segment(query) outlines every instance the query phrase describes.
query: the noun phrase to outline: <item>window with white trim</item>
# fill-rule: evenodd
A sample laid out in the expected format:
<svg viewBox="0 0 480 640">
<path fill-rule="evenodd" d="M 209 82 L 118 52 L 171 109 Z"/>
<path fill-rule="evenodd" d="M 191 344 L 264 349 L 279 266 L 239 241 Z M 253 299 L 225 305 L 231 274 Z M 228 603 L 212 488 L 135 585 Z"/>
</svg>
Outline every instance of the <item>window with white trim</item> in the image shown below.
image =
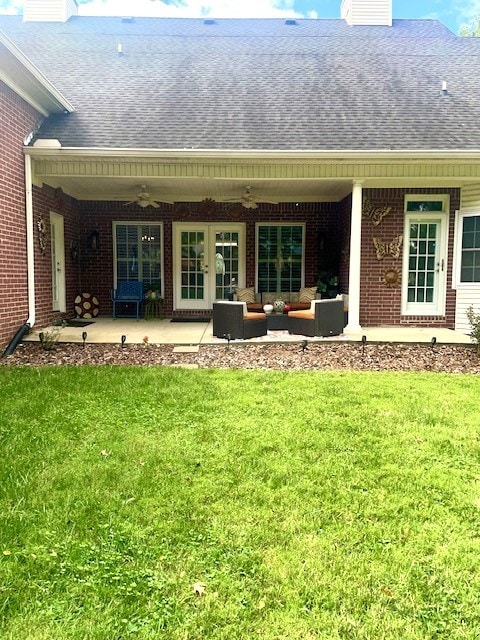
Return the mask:
<svg viewBox="0 0 480 640">
<path fill-rule="evenodd" d="M 137 280 L 142 282 L 145 290 L 151 289 L 163 293 L 163 245 L 162 224 L 150 222 L 114 222 L 114 235 L 115 249 L 114 254 L 116 282 L 124 280 Z"/>
<path fill-rule="evenodd" d="M 461 239 L 459 279 L 459 283 L 480 283 L 480 215 L 472 215 L 464 214 L 461 218 Z"/>
<path fill-rule="evenodd" d="M 305 231 L 305 225 L 288 223 L 274 224 L 263 224 L 259 223 L 256 228 L 257 234 L 256 252 L 257 258 L 257 288 L 258 292 L 289 291 L 298 291 L 303 285 L 303 274 Z"/>
</svg>

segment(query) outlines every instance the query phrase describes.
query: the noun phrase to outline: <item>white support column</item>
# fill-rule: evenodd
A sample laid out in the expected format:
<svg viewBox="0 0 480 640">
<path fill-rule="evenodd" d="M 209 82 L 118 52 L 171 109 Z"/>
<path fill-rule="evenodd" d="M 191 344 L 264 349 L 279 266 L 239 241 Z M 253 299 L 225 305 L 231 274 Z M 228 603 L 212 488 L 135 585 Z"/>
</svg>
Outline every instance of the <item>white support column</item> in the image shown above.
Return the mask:
<svg viewBox="0 0 480 640">
<path fill-rule="evenodd" d="M 361 331 L 360 320 L 360 294 L 361 272 L 361 234 L 362 212 L 362 187 L 363 181 L 359 180 L 353 180 L 352 201 L 351 224 L 350 249 L 349 278 L 348 321 L 345 333 L 355 333 Z"/>
</svg>

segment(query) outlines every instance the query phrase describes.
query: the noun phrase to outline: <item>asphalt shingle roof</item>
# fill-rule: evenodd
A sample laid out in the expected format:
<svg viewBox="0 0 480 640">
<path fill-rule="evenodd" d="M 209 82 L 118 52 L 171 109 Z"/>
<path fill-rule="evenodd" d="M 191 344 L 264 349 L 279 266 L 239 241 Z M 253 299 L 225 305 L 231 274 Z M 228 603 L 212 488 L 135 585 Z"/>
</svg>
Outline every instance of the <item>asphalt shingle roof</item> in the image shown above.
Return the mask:
<svg viewBox="0 0 480 640">
<path fill-rule="evenodd" d="M 58 138 L 65 147 L 147 148 L 160 149 L 365 150 L 480 149 L 480 39 L 457 37 L 435 20 L 395 20 L 392 27 L 350 27 L 342 20 L 298 20 L 295 25 L 286 25 L 283 20 L 218 20 L 212 26 L 195 19 L 135 18 L 133 22 L 124 22 L 119 18 L 72 17 L 67 23 L 24 23 L 18 16 L 0 16 L 0 27 L 75 106 L 75 113 L 50 117 L 41 128 L 41 137 Z M 441 93 L 442 81 L 447 81 L 448 95 Z M 117 54 L 117 43 L 122 43 L 124 55 Z"/>
</svg>

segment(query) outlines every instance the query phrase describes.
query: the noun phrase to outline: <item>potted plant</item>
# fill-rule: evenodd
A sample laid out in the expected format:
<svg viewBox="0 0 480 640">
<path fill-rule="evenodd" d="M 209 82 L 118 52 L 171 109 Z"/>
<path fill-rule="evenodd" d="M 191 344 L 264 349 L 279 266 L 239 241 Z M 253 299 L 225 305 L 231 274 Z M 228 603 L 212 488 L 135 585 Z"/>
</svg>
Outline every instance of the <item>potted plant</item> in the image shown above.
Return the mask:
<svg viewBox="0 0 480 640">
<path fill-rule="evenodd" d="M 321 298 L 329 299 L 334 298 L 338 295 L 339 291 L 339 280 L 337 275 L 330 271 L 320 271 L 317 276 L 317 291 L 321 296 Z"/>
</svg>

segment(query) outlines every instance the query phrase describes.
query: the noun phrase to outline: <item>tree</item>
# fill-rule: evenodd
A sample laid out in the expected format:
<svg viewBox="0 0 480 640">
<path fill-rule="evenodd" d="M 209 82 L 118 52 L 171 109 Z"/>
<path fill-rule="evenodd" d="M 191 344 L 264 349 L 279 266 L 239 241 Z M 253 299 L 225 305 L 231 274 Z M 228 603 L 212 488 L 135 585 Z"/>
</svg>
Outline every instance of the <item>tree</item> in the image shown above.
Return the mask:
<svg viewBox="0 0 480 640">
<path fill-rule="evenodd" d="M 466 37 L 480 37 L 480 15 L 471 20 L 469 24 L 462 24 L 459 29 L 459 35 Z"/>
</svg>

